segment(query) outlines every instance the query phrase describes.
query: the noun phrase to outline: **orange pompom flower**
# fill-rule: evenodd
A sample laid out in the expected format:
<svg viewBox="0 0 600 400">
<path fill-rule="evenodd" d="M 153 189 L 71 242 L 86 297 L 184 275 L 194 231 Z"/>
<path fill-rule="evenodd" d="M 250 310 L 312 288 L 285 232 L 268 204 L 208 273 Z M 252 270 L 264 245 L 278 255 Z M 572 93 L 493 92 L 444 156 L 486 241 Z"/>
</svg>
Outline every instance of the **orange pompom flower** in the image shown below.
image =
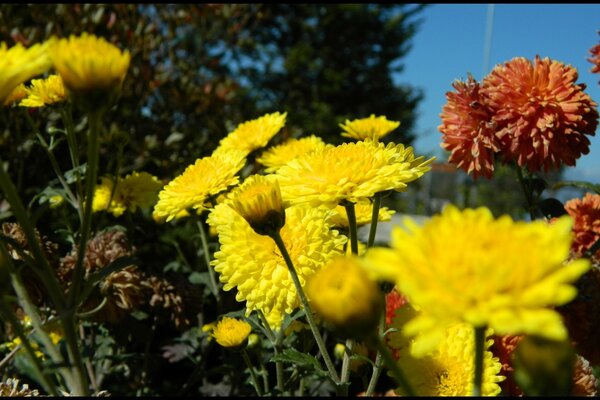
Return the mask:
<svg viewBox="0 0 600 400">
<path fill-rule="evenodd" d="M 597 104 L 584 91 L 585 85 L 576 83 L 578 76 L 577 70 L 573 67 L 548 58 L 541 59 L 537 55 L 534 63 L 522 57 L 517 57 L 501 65 L 497 65 L 487 77 L 482 81 L 480 93 L 485 103 L 492 113 L 492 120 L 496 125 L 496 136 L 501 142 L 503 162 L 514 161 L 521 167 L 527 167 L 530 172 L 547 171 L 551 168 L 557 168 L 563 165 L 574 166 L 578 157 L 589 152 L 590 142 L 586 135 L 594 136 L 598 121 Z"/>
<path fill-rule="evenodd" d="M 590 61 L 594 65 L 591 69 L 592 74 L 593 73 L 599 73 L 600 71 L 600 42 L 589 50 L 590 54 L 591 52 L 591 57 L 586 60 Z M 598 33 L 600 34 L 600 30 Z"/>
<path fill-rule="evenodd" d="M 600 238 L 600 194 L 587 193 L 582 199 L 577 198 L 569 200 L 565 204 L 565 208 L 569 215 L 573 218 L 574 222 L 573 229 L 574 237 L 572 245 L 572 250 L 577 256 L 581 256 L 595 244 Z M 600 250 L 597 250 L 593 256 L 600 260 Z"/>
<path fill-rule="evenodd" d="M 469 74 L 467 81 L 455 81 L 452 85 L 457 92 L 446 92 L 447 102 L 441 115 L 442 123 L 437 129 L 443 134 L 441 147 L 451 152 L 449 162 L 464 170 L 475 178 L 482 176 L 491 179 L 494 169 L 494 153 L 499 150 L 498 141 L 494 135 L 495 131 L 494 125 L 491 121 L 491 114 L 483 102 L 480 95 L 481 85 Z"/>
</svg>

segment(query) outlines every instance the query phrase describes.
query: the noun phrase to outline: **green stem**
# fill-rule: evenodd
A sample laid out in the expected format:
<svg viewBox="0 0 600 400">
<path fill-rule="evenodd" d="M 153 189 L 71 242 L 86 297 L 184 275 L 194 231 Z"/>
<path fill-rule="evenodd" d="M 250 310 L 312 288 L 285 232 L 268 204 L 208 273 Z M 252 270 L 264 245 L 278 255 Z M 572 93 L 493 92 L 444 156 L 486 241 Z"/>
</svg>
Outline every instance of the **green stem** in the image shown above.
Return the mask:
<svg viewBox="0 0 600 400">
<path fill-rule="evenodd" d="M 412 388 L 409 382 L 398 365 L 396 361 L 385 344 L 377 334 L 373 334 L 371 337 L 371 341 L 381 355 L 387 368 L 391 371 L 397 383 L 401 388 L 407 396 L 412 397 L 416 395 Z"/>
<path fill-rule="evenodd" d="M 270 237 L 272 237 L 279 249 L 286 263 L 296 289 L 298 295 L 305 310 L 306 317 L 323 358 L 331 378 L 336 385 L 340 385 L 340 380 L 326 348 L 325 344 L 314 320 L 313 314 L 303 290 L 294 266 L 279 232 L 277 231 Z"/>
<path fill-rule="evenodd" d="M 486 326 L 482 327 L 476 327 L 474 331 L 475 337 L 475 352 L 474 377 L 473 396 L 477 397 L 481 396 L 482 381 L 483 375 L 483 370 L 484 364 L 483 360 L 484 356 L 485 336 Z"/>
<path fill-rule="evenodd" d="M 354 340 L 350 339 L 346 339 L 345 348 L 341 371 L 341 384 L 345 384 L 349 381 L 350 371 L 350 358 L 353 352 Z M 341 394 L 347 397 L 348 386 L 346 385 Z"/>
<path fill-rule="evenodd" d="M 214 270 L 210 264 L 211 261 L 206 232 L 202 223 L 202 222 L 196 214 L 193 214 L 200 233 L 200 237 L 203 250 L 204 256 L 205 261 L 209 275 L 210 288 L 217 301 L 219 305 L 221 301 L 221 298 L 217 281 Z"/>
<path fill-rule="evenodd" d="M 368 248 L 372 247 L 374 243 L 378 222 L 379 211 L 381 203 L 381 193 L 375 193 L 373 200 L 373 204 L 370 229 L 367 245 L 367 249 Z"/>
<path fill-rule="evenodd" d="M 28 339 L 23 329 L 21 324 L 10 309 L 6 305 L 3 298 L 0 302 L 0 312 L 6 320 L 7 318 L 13 327 L 17 336 L 21 341 L 22 345 L 25 347 L 26 353 L 33 367 L 35 373 L 38 379 L 45 390 L 53 396 L 58 396 L 56 386 L 43 371 L 43 367 Z"/>
<path fill-rule="evenodd" d="M 532 199 L 532 194 L 529 188 L 524 179 L 523 174 L 521 169 L 518 165 L 514 165 L 516 170 L 518 179 L 525 196 L 527 205 L 527 209 L 531 219 L 531 221 L 535 220 L 533 200 Z"/>
<path fill-rule="evenodd" d="M 254 387 L 258 396 L 262 397 L 263 395 L 262 391 L 259 386 L 257 377 L 255 373 L 254 369 L 249 357 L 246 349 L 242 349 L 241 353 L 244 360 L 250 372 Z"/>
<path fill-rule="evenodd" d="M 275 355 L 279 355 L 281 352 L 281 343 L 282 335 L 279 335 L 279 337 L 275 337 L 275 335 L 270 326 L 264 314 L 261 310 L 256 310 L 262 323 L 265 328 L 265 331 L 274 349 Z M 283 365 L 281 361 L 275 361 L 276 371 L 276 381 L 277 389 L 280 395 L 284 393 Z M 281 329 L 279 333 L 281 334 Z"/>
<path fill-rule="evenodd" d="M 342 204 L 345 208 L 349 224 L 350 237 L 351 249 L 353 255 L 358 255 L 358 248 L 357 227 L 355 209 L 354 203 L 348 202 L 343 202 Z"/>
<path fill-rule="evenodd" d="M 72 119 L 71 110 L 71 106 L 66 106 L 61 108 L 61 114 L 63 121 L 65 129 L 66 136 L 70 154 L 72 166 L 75 170 L 80 167 L 79 158 L 79 149 Z M 76 180 L 77 192 L 80 199 L 82 199 L 83 194 L 83 190 L 80 177 L 78 173 L 76 173 Z"/>
<path fill-rule="evenodd" d="M 380 376 L 382 369 L 383 362 L 383 358 L 381 352 L 377 351 L 375 363 L 373 366 L 372 375 L 365 395 L 368 397 L 373 395 L 375 388 Z M 379 326 L 379 337 L 385 340 L 384 333 L 386 329 L 386 317 L 385 312 L 386 308 L 386 296 L 387 295 L 383 294 L 383 304 L 384 304 Z"/>
</svg>

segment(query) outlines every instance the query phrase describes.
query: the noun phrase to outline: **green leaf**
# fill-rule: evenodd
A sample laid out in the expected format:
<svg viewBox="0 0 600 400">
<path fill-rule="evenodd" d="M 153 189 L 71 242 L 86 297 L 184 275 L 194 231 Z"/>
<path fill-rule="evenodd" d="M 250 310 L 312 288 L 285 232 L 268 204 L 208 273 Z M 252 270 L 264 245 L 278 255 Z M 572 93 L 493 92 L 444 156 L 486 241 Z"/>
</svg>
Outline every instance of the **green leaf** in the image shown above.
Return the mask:
<svg viewBox="0 0 600 400">
<path fill-rule="evenodd" d="M 65 179 L 68 184 L 72 184 L 78 180 L 83 180 L 84 177 L 86 173 L 86 169 L 87 165 L 88 164 L 84 163 L 79 166 L 70 170 L 66 171 L 64 174 Z"/>
<path fill-rule="evenodd" d="M 314 372 L 318 375 L 323 377 L 327 377 L 330 375 L 324 370 L 323 370 L 318 360 L 314 357 L 308 354 L 303 353 L 296 350 L 292 348 L 288 349 L 285 349 L 282 353 L 275 355 L 271 358 L 271 361 L 276 362 L 286 362 L 294 364 L 301 368 L 304 368 Z"/>
</svg>

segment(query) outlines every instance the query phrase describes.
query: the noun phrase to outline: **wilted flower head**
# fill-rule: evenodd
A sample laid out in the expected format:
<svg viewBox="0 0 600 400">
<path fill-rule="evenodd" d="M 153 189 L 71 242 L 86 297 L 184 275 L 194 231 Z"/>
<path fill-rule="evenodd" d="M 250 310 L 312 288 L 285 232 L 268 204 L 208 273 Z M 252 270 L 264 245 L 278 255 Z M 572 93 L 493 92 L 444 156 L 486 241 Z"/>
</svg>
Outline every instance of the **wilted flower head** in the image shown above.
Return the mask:
<svg viewBox="0 0 600 400">
<path fill-rule="evenodd" d="M 266 146 L 270 139 L 276 135 L 285 124 L 287 113 L 283 113 L 275 112 L 276 113 L 267 114 L 259 118 L 242 123 L 233 131 L 228 134 L 220 143 L 214 154 L 224 151 L 232 149 L 243 151 L 247 155 L 254 150 Z"/>
<path fill-rule="evenodd" d="M 47 79 L 33 79 L 30 86 L 26 88 L 26 97 L 18 104 L 21 106 L 35 108 L 62 102 L 66 100 L 67 96 L 62 79 L 59 75 L 50 75 Z"/>
<path fill-rule="evenodd" d="M 406 374 L 411 386 L 419 396 L 471 396 L 473 391 L 474 359 L 475 350 L 474 329 L 469 324 L 461 323 L 453 324 L 445 328 L 443 337 L 436 346 L 426 353 L 417 357 L 410 351 L 414 340 L 402 334 L 405 321 L 420 313 L 409 304 L 400 308 L 392 321 L 391 327 L 398 331 L 392 333 L 393 337 L 388 343 L 392 351 L 399 354 L 398 365 Z M 489 339 L 492 330 L 488 330 L 484 346 L 482 384 L 482 396 L 498 396 L 501 391 L 499 384 L 506 378 L 500 374 L 502 367 L 498 359 L 490 350 L 493 340 Z M 402 394 L 402 388 L 397 388 L 396 392 Z"/>
<path fill-rule="evenodd" d="M 372 141 L 360 141 L 336 146 L 330 145 L 298 157 L 277 170 L 276 174 L 279 180 L 284 201 L 295 203 L 309 203 L 313 205 L 326 205 L 332 208 L 344 201 L 356 202 L 373 197 L 376 193 L 389 190 L 401 191 L 407 189 L 407 183 L 419 178 L 430 169 L 429 165 L 434 159 L 425 160 L 422 156 L 415 159 L 412 147 L 405 147 L 401 144 L 385 144 Z"/>
<path fill-rule="evenodd" d="M 371 280 L 366 271 L 355 256 L 339 256 L 332 259 L 319 271 L 309 279 L 306 289 L 306 293 L 310 301 L 311 306 L 317 314 L 335 330 L 344 336 L 356 338 L 373 333 L 379 321 L 383 306 L 383 296 L 376 282 Z"/>
<path fill-rule="evenodd" d="M 587 193 L 582 199 L 575 198 L 570 200 L 565 203 L 565 209 L 569 215 L 573 218 L 574 222 L 573 228 L 574 238 L 572 246 L 575 255 L 581 256 L 595 244 L 600 238 L 600 194 Z M 600 261 L 600 248 L 592 255 Z"/>
<path fill-rule="evenodd" d="M 219 321 L 213 330 L 212 335 L 220 346 L 228 348 L 238 348 L 246 343 L 248 337 L 251 331 L 251 327 L 250 324 L 244 321 L 229 317 L 225 317 Z"/>
<path fill-rule="evenodd" d="M 534 63 L 522 57 L 517 57 L 501 65 L 497 65 L 487 77 L 483 80 L 480 93 L 492 114 L 492 120 L 496 125 L 496 136 L 501 142 L 503 161 L 514 161 L 521 167 L 527 167 L 531 172 L 544 171 L 564 165 L 574 166 L 577 158 L 589 152 L 590 142 L 586 135 L 593 136 L 598 124 L 597 104 L 584 91 L 585 85 L 576 83 L 578 76 L 577 70 L 573 67 L 548 58 L 541 59 L 537 55 Z"/>
<path fill-rule="evenodd" d="M 5 42 L 0 42 L 0 101 L 3 105 L 5 101 L 17 86 L 35 76 L 43 73 L 49 69 L 52 65 L 47 51 L 48 42 L 41 44 L 36 44 L 26 49 L 20 42 L 9 48 Z"/>
<path fill-rule="evenodd" d="M 266 167 L 265 171 L 270 173 L 276 171 L 278 168 L 301 155 L 308 153 L 316 149 L 324 147 L 325 145 L 321 138 L 313 135 L 307 137 L 298 139 L 292 138 L 279 145 L 271 147 L 263 152 L 256 160 L 258 162 Z"/>
<path fill-rule="evenodd" d="M 508 215 L 495 219 L 487 208 L 461 210 L 449 205 L 441 214 L 433 217 L 421 227 L 408 218 L 405 222 L 408 230 L 397 227 L 392 231 L 391 248 L 373 248 L 368 251 L 366 257 L 370 267 L 381 279 L 395 281 L 398 290 L 424 312 L 408 323 L 404 331 L 409 335 L 425 332 L 415 344 L 417 353 L 424 354 L 442 338 L 445 327 L 456 322 L 465 322 L 477 327 L 489 326 L 500 335 L 529 333 L 559 340 L 566 338 L 567 333 L 559 313 L 549 308 L 567 303 L 576 296 L 577 290 L 572 283 L 591 267 L 588 260 L 580 259 L 566 264 L 571 243 L 571 219 L 566 215 L 550 226 L 545 221 L 514 222 Z"/>
<path fill-rule="evenodd" d="M 248 222 L 254 231 L 262 235 L 267 235 L 271 236 L 282 228 L 285 224 L 285 211 L 281 196 L 280 189 L 278 182 L 270 176 L 252 175 L 245 180 L 243 184 L 236 188 L 230 206 Z"/>
<path fill-rule="evenodd" d="M 466 82 L 456 81 L 452 84 L 456 92 L 446 92 L 447 103 L 444 105 L 442 114 L 440 114 L 443 123 L 438 128 L 443 135 L 441 147 L 451 152 L 448 161 L 472 175 L 475 179 L 480 176 L 491 178 L 494 170 L 494 153 L 499 151 L 499 143 L 495 135 L 495 126 L 491 119 L 491 114 L 480 95 L 480 85 L 470 74 Z"/>
<path fill-rule="evenodd" d="M 206 203 L 210 196 L 215 196 L 229 187 L 239 182 L 238 172 L 245 164 L 245 153 L 238 150 L 229 150 L 215 153 L 211 156 L 196 160 L 194 164 L 187 167 L 184 172 L 165 186 L 159 194 L 159 199 L 154 208 L 153 216 L 157 219 L 165 219 L 169 221 L 173 219 L 188 216 L 187 209 L 195 209 L 199 214 L 208 207 Z"/>
<path fill-rule="evenodd" d="M 0 382 L 0 397 L 36 397 L 40 396 L 39 391 L 35 389 L 30 389 L 28 384 L 19 385 L 19 379 L 12 378 L 8 378 L 5 382 Z"/>
<path fill-rule="evenodd" d="M 147 208 L 153 206 L 158 199 L 158 193 L 161 189 L 163 185 L 159 179 L 146 172 L 134 172 L 118 180 L 115 188 L 113 179 L 106 177 L 102 178 L 102 183 L 96 187 L 92 206 L 93 212 L 105 210 L 112 213 L 116 217 L 121 216 L 125 211 L 134 212 L 139 208 Z"/>
<path fill-rule="evenodd" d="M 220 249 L 214 255 L 216 259 L 212 262 L 226 291 L 237 288 L 236 301 L 246 301 L 246 311 L 248 315 L 254 310 L 262 310 L 272 328 L 279 329 L 286 313 L 290 314 L 301 304 L 284 259 L 272 237 L 260 235 L 251 228 L 247 221 L 229 206 L 230 200 L 217 205 L 210 213 L 207 222 L 217 230 Z M 341 254 L 343 244 L 348 240 L 331 227 L 331 211 L 322 207 L 313 207 L 293 206 L 286 209 L 285 225 L 280 229 L 280 234 L 297 272 L 301 285 L 305 285 L 306 279 L 317 271 L 330 259 L 337 254 Z M 235 195 L 235 189 L 230 195 Z"/>
<path fill-rule="evenodd" d="M 376 141 L 385 136 L 400 126 L 400 121 L 390 121 L 384 116 L 377 117 L 372 113 L 369 118 L 356 119 L 351 121 L 346 120 L 344 124 L 338 125 L 345 131 L 340 135 L 359 140 L 365 140 L 370 139 Z"/>
</svg>

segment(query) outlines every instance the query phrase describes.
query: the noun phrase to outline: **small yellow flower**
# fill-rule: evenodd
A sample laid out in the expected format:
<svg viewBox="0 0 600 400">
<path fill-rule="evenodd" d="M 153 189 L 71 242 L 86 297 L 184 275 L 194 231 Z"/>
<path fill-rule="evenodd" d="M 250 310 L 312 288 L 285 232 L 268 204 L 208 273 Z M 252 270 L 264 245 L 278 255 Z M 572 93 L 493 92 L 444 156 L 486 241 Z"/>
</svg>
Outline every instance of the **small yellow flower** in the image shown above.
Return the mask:
<svg viewBox="0 0 600 400">
<path fill-rule="evenodd" d="M 36 44 L 28 48 L 18 43 L 8 49 L 5 42 L 0 42 L 0 101 L 3 105 L 5 100 L 13 91 L 16 87 L 33 77 L 47 71 L 52 65 L 46 48 L 51 41 L 40 44 Z"/>
<path fill-rule="evenodd" d="M 30 87 L 26 88 L 26 97 L 20 102 L 20 106 L 35 108 L 65 101 L 67 96 L 62 79 L 59 75 L 51 75 L 45 79 L 35 79 L 31 81 Z"/>
<path fill-rule="evenodd" d="M 337 331 L 348 337 L 358 337 L 372 333 L 381 316 L 383 304 L 383 295 L 376 283 L 370 279 L 366 271 L 357 258 L 350 256 L 338 256 L 333 259 L 309 280 L 306 290 L 312 309 Z"/>
<path fill-rule="evenodd" d="M 8 95 L 4 101 L 3 105 L 6 106 L 11 106 L 14 104 L 18 102 L 27 96 L 25 85 L 21 83 Z"/>
<path fill-rule="evenodd" d="M 344 129 L 344 131 L 341 135 L 347 137 L 359 140 L 365 140 L 370 139 L 376 141 L 390 133 L 400 125 L 400 122 L 387 120 L 388 119 L 384 116 L 375 117 L 374 113 L 368 118 L 356 119 L 352 121 L 346 120 L 344 124 L 338 125 Z"/>
<path fill-rule="evenodd" d="M 96 187 L 92 206 L 93 212 L 104 210 L 111 212 L 116 217 L 121 216 L 125 211 L 134 212 L 139 208 L 145 208 L 150 207 L 156 203 L 162 184 L 158 178 L 146 172 L 134 172 L 117 181 L 117 187 L 113 190 L 114 182 L 109 178 L 102 178 L 102 183 Z"/>
<path fill-rule="evenodd" d="M 228 134 L 220 143 L 214 153 L 217 153 L 228 150 L 233 149 L 244 151 L 246 155 L 259 148 L 266 146 L 269 141 L 274 135 L 278 133 L 285 124 L 287 113 L 282 113 L 276 112 L 271 114 L 267 114 L 259 118 L 242 123 L 233 131 Z"/>
<path fill-rule="evenodd" d="M 563 340 L 568 336 L 559 313 L 550 307 L 566 304 L 576 296 L 577 291 L 573 284 L 590 266 L 589 260 L 581 259 L 566 263 L 571 242 L 571 219 L 566 215 L 549 226 L 545 221 L 525 222 L 513 221 L 508 215 L 495 219 L 487 208 L 461 210 L 449 205 L 440 215 L 432 217 L 422 227 L 408 218 L 404 224 L 408 230 L 397 227 L 392 231 L 391 248 L 371 248 L 365 256 L 370 269 L 381 279 L 394 281 L 398 290 L 408 297 L 412 303 L 424 312 L 408 323 L 404 331 L 410 335 L 425 332 L 415 344 L 417 353 L 424 354 L 443 338 L 445 327 L 458 322 L 464 322 L 476 327 L 490 326 L 498 335 L 519 334 L 536 334 L 550 339 Z"/>
<path fill-rule="evenodd" d="M 193 164 L 187 167 L 184 172 L 165 186 L 159 194 L 159 199 L 154 208 L 153 217 L 158 220 L 166 219 L 167 223 L 173 219 L 189 215 L 187 208 L 195 209 L 199 213 L 208 208 L 206 202 L 210 196 L 215 196 L 229 187 L 235 185 L 240 181 L 237 174 L 246 162 L 245 153 L 239 150 L 229 150 L 220 152 L 198 160 Z"/>
<path fill-rule="evenodd" d="M 212 335 L 220 346 L 228 348 L 238 348 L 245 344 L 251 332 L 251 325 L 244 321 L 233 318 L 225 317 L 219 321 L 213 330 Z"/>
<path fill-rule="evenodd" d="M 265 235 L 271 235 L 281 229 L 285 224 L 285 210 L 282 201 L 279 185 L 276 179 L 259 175 L 254 175 L 247 178 L 242 185 L 236 188 L 236 196 L 231 203 L 231 207 L 243 217 L 258 234 Z"/>
<path fill-rule="evenodd" d="M 411 353 L 412 340 L 398 332 L 394 332 L 395 339 L 389 342 L 391 348 L 398 351 L 399 355 L 398 364 L 401 370 L 405 372 L 411 386 L 419 396 L 435 397 L 440 396 L 472 396 L 473 387 L 475 342 L 474 337 L 474 330 L 470 325 L 463 323 L 457 323 L 446 328 L 442 339 L 435 348 L 421 357 L 417 357 Z M 494 341 L 490 339 L 485 341 L 484 350 L 484 366 L 482 378 L 482 396 L 496 396 L 500 394 L 502 388 L 497 384 L 507 378 L 499 374 L 503 366 L 489 349 Z M 404 314 L 415 315 L 415 310 L 408 304 L 398 310 L 398 316 L 393 319 L 391 327 L 401 330 L 403 326 L 403 320 L 407 319 Z M 492 336 L 492 330 L 487 330 L 486 337 Z M 396 392 L 402 395 L 402 389 L 398 388 Z"/>
<path fill-rule="evenodd" d="M 61 195 L 54 195 L 49 198 L 49 203 L 51 208 L 57 208 L 63 204 L 65 200 L 63 196 Z"/>
<path fill-rule="evenodd" d="M 322 139 L 314 135 L 312 135 L 307 137 L 298 139 L 290 139 L 279 145 L 270 148 L 262 153 L 261 156 L 255 160 L 266 167 L 265 171 L 271 173 L 277 170 L 277 169 L 291 160 L 317 149 L 326 146 Z"/>
</svg>

